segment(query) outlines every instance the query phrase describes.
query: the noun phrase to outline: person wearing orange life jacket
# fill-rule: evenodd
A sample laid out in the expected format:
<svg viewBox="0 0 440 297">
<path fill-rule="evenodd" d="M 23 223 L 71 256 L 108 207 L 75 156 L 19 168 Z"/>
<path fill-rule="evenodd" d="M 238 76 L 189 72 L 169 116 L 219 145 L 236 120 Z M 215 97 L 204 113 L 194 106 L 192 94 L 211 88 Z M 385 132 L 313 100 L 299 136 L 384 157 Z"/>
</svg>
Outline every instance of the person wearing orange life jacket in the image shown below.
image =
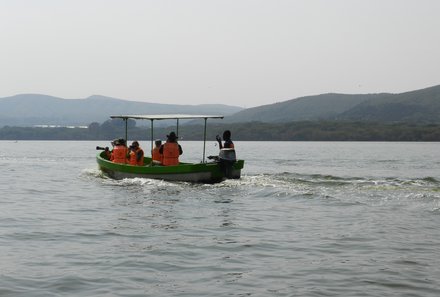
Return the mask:
<svg viewBox="0 0 440 297">
<path fill-rule="evenodd" d="M 179 165 L 179 157 L 183 152 L 183 151 L 181 147 L 177 142 L 177 137 L 175 133 L 176 132 L 171 132 L 168 136 L 167 134 L 167 139 L 166 143 L 161 146 L 159 150 L 159 151 L 163 156 L 163 160 L 162 164 L 165 166 Z"/>
<path fill-rule="evenodd" d="M 152 163 L 155 164 L 162 164 L 163 160 L 163 156 L 160 152 L 160 149 L 162 142 L 160 139 L 156 139 L 158 140 L 155 140 L 155 146 L 152 151 L 151 156 L 152 154 Z"/>
<path fill-rule="evenodd" d="M 114 141 L 114 145 L 115 145 L 112 151 L 110 160 L 114 162 L 114 163 L 118 163 L 125 164 L 127 160 L 126 158 L 127 156 L 127 149 L 126 144 L 124 139 L 119 139 Z"/>
<path fill-rule="evenodd" d="M 130 145 L 130 150 L 129 154 L 128 163 L 131 165 L 143 166 L 144 164 L 144 154 L 143 150 L 139 147 L 139 145 L 138 141 L 133 141 L 131 147 Z"/>
</svg>

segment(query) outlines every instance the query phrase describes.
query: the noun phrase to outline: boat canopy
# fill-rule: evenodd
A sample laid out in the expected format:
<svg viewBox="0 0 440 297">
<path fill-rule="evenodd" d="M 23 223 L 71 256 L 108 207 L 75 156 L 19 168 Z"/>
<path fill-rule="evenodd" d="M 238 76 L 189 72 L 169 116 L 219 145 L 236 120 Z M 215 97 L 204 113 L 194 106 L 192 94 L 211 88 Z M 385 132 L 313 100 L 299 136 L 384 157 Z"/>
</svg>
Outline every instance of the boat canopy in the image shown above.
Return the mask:
<svg viewBox="0 0 440 297">
<path fill-rule="evenodd" d="M 179 119 L 204 119 L 204 136 L 203 151 L 203 155 L 202 162 L 205 163 L 206 140 L 207 118 L 218 119 L 222 119 L 225 117 L 222 115 L 201 115 L 179 114 L 160 114 L 158 115 L 113 115 L 109 118 L 116 119 L 123 119 L 125 122 L 125 138 L 128 142 L 128 119 L 141 120 L 151 120 L 151 151 L 153 150 L 153 146 L 154 132 L 153 124 L 154 120 L 177 120 L 177 128 L 176 133 L 178 137 L 179 133 Z"/>
<path fill-rule="evenodd" d="M 199 115 L 179 114 L 163 114 L 159 115 L 114 115 L 109 117 L 114 118 L 127 119 L 131 119 L 158 120 L 163 120 L 182 119 L 199 119 L 218 118 L 222 119 L 225 117 L 222 115 Z"/>
</svg>

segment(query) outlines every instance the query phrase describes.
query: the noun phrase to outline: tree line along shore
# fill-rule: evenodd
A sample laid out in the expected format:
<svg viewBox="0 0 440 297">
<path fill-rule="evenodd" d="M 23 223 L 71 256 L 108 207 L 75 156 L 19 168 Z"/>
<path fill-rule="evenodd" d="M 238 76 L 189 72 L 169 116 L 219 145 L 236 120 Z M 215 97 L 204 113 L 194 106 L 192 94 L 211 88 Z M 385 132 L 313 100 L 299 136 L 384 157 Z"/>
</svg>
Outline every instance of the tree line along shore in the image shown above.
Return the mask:
<svg viewBox="0 0 440 297">
<path fill-rule="evenodd" d="M 279 123 L 271 123 L 253 122 L 228 124 L 208 123 L 207 134 L 207 140 L 214 140 L 217 134 L 221 135 L 224 130 L 231 130 L 233 140 L 238 141 L 440 141 L 440 123 L 391 123 L 369 122 L 325 121 L 300 121 L 302 122 Z M 41 127 L 28 127 L 6 126 L 0 128 L 0 140 L 108 140 L 125 137 L 125 126 L 121 121 L 110 120 L 101 124 L 94 122 L 84 128 L 55 127 L 51 128 Z M 203 140 L 203 125 L 179 125 L 179 139 L 184 140 Z M 150 126 L 136 126 L 136 121 L 128 122 L 128 134 L 130 139 L 149 140 Z M 175 126 L 154 127 L 154 138 L 164 138 L 171 131 L 176 130 Z"/>
</svg>

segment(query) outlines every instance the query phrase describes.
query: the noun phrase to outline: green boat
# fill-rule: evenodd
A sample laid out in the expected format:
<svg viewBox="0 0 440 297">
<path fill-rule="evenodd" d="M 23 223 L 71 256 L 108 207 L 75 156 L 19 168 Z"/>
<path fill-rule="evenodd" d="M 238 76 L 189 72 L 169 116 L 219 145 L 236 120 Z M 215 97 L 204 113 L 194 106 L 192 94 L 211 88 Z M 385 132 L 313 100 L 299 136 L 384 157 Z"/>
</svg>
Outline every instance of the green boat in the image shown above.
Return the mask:
<svg viewBox="0 0 440 297">
<path fill-rule="evenodd" d="M 223 118 L 223 116 L 217 115 L 185 115 L 179 114 L 175 115 L 115 115 L 110 117 L 113 119 L 122 119 L 125 123 L 125 140 L 128 139 L 128 119 L 141 120 L 151 120 L 151 152 L 153 148 L 154 130 L 154 120 L 177 120 L 177 134 L 178 136 L 179 119 L 204 119 L 204 128 L 203 155 L 200 163 L 190 163 L 180 162 L 179 165 L 171 166 L 162 166 L 153 163 L 151 157 L 144 157 L 144 166 L 115 163 L 109 160 L 105 151 L 100 152 L 96 157 L 100 170 L 110 177 L 115 179 L 134 178 L 144 178 L 159 179 L 169 181 L 178 181 L 200 183 L 215 183 L 220 182 L 226 179 L 239 179 L 241 175 L 241 170 L 244 166 L 244 160 L 237 160 L 235 157 L 235 150 L 231 149 L 224 149 L 220 150 L 219 156 L 211 156 L 207 158 L 211 161 L 206 161 L 205 151 L 206 145 L 206 138 L 207 120 L 210 118 Z M 97 149 L 103 149 L 98 146 Z"/>
</svg>

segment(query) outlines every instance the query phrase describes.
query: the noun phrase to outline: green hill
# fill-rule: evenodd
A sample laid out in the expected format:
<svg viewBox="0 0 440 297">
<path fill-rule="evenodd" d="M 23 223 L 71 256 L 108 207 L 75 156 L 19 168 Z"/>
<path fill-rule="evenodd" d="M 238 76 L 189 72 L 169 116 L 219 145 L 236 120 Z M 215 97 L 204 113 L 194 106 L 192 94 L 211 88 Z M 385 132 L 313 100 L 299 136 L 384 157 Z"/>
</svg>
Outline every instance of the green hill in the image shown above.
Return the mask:
<svg viewBox="0 0 440 297">
<path fill-rule="evenodd" d="M 10 97 L 0 98 L 0 127 L 5 125 L 14 126 L 53 125 L 87 125 L 93 122 L 102 122 L 108 119 L 110 115 L 117 114 L 154 114 L 177 113 L 204 114 L 232 114 L 242 109 L 241 107 L 213 104 L 191 105 L 178 105 L 151 103 L 131 101 L 95 95 L 84 99 L 64 99 L 45 95 L 31 94 L 23 94 Z"/>
<path fill-rule="evenodd" d="M 418 121 L 429 122 L 440 122 L 440 85 L 437 86 L 415 91 L 398 94 L 391 94 L 387 93 L 375 94 L 352 95 L 342 94 L 327 94 L 303 97 L 273 104 L 246 109 L 227 117 L 228 121 L 234 123 L 255 121 L 272 123 L 283 122 L 330 120 L 368 121 L 389 122 L 414 122 Z"/>
<path fill-rule="evenodd" d="M 440 122 L 440 85 L 420 90 L 398 94 L 390 95 L 364 101 L 343 113 L 338 117 L 339 119 L 363 121 L 404 122 Z"/>
<path fill-rule="evenodd" d="M 65 125 L 87 125 L 93 122 L 104 122 L 111 114 L 154 114 L 177 113 L 202 114 L 221 114 L 226 115 L 226 122 L 231 123 L 263 122 L 268 123 L 282 123 L 304 121 L 358 121 L 381 122 L 409 122 L 440 123 L 440 85 L 432 87 L 399 94 L 382 93 L 378 94 L 364 94 L 354 95 L 334 93 L 303 97 L 273 104 L 246 109 L 234 106 L 216 104 L 194 105 L 180 105 L 149 103 L 124 100 L 101 96 L 94 96 L 84 99 L 64 99 L 42 95 L 19 95 L 0 99 L 0 126 Z"/>
<path fill-rule="evenodd" d="M 355 95 L 333 94 L 325 94 L 321 95 L 303 97 L 286 101 L 273 104 L 256 107 L 243 110 L 227 118 L 229 122 L 247 122 L 251 121 L 272 122 L 286 122 L 312 120 L 321 120 L 332 119 L 336 117 L 340 114 L 352 108 L 358 104 L 364 101 L 375 98 L 380 95 Z"/>
</svg>

